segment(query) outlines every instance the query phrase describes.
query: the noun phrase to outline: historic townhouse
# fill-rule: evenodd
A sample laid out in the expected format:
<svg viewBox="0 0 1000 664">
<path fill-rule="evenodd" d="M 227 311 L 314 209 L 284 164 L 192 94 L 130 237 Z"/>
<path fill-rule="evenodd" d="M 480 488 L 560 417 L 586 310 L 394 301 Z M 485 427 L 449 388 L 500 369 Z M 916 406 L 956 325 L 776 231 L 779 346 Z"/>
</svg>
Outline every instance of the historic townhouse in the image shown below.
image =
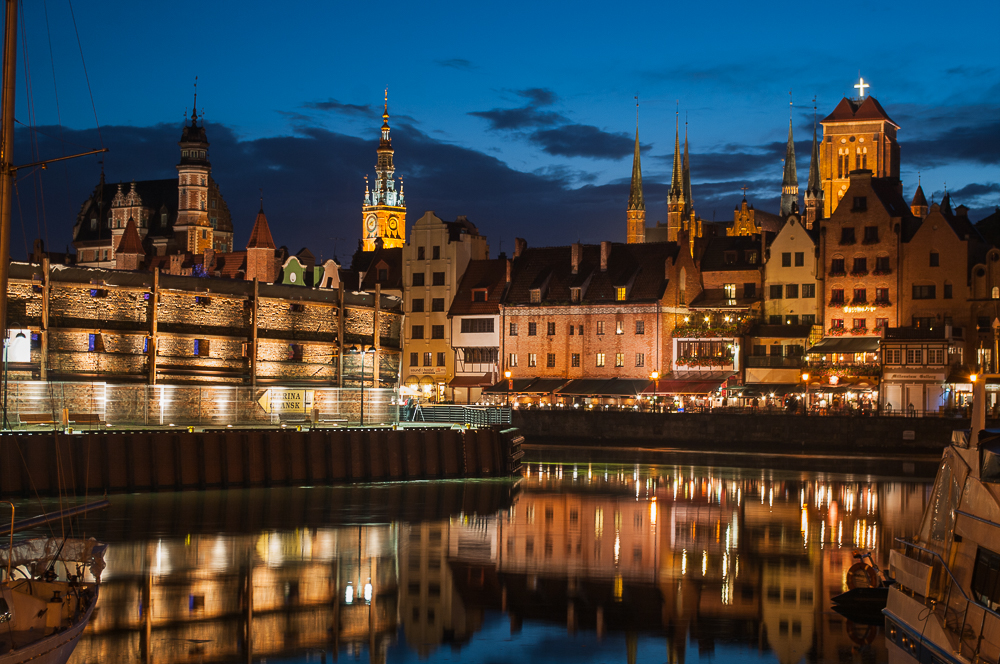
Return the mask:
<svg viewBox="0 0 1000 664">
<path fill-rule="evenodd" d="M 664 376 L 675 367 L 672 331 L 689 314 L 688 303 L 698 297 L 701 290 L 699 271 L 681 243 L 665 243 L 581 245 L 530 249 L 518 238 L 512 268 L 511 283 L 504 299 L 502 357 L 504 370 L 510 370 L 513 378 L 599 379 L 602 385 L 612 379 L 641 381 L 644 389 L 653 370 Z M 575 390 L 574 396 L 587 396 L 603 388 L 595 383 L 562 390 L 563 395 Z M 623 391 L 634 390 L 637 384 L 624 384 Z"/>
<path fill-rule="evenodd" d="M 487 240 L 465 216 L 447 223 L 428 211 L 411 228 L 409 239 L 402 249 L 404 300 L 406 304 L 407 328 L 404 338 L 405 365 L 403 370 L 404 384 L 412 387 L 419 383 L 422 393 L 435 399 L 452 399 L 453 395 L 446 388 L 454 376 L 455 360 L 452 349 L 452 332 L 448 313 L 463 275 L 471 260 L 486 260 L 489 251 Z"/>
<path fill-rule="evenodd" d="M 483 389 L 496 383 L 502 376 L 500 372 L 500 352 L 502 324 L 501 313 L 502 300 L 511 276 L 511 261 L 501 254 L 501 258 L 470 261 L 462 278 L 448 313 L 451 329 L 451 340 L 454 359 L 454 377 L 448 385 L 453 391 L 453 400 L 457 403 L 475 403 L 481 398 Z M 410 387 L 415 386 L 416 381 L 411 379 Z"/>
</svg>

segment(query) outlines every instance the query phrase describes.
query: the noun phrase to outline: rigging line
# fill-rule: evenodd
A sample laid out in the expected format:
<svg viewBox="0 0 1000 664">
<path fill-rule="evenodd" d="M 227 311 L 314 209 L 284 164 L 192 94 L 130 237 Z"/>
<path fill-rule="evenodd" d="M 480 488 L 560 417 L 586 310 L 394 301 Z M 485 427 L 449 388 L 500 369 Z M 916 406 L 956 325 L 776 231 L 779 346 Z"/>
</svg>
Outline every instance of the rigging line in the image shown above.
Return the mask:
<svg viewBox="0 0 1000 664">
<path fill-rule="evenodd" d="M 17 450 L 21 459 L 25 475 L 27 476 L 31 489 L 34 493 L 42 514 L 46 514 L 46 509 L 31 474 L 29 466 L 20 445 L 18 441 L 19 436 L 13 436 L 13 444 Z M 47 522 L 46 525 L 50 531 L 50 535 L 55 536 L 54 530 L 52 526 L 52 522 Z"/>
<path fill-rule="evenodd" d="M 86 81 L 94 115 L 101 147 L 105 148 L 100 125 L 97 114 L 96 107 L 83 52 L 80 38 L 75 17 L 75 13 L 73 9 L 72 0 L 68 0 L 69 7 L 81 57 Z"/>
<path fill-rule="evenodd" d="M 19 25 L 21 32 L 21 41 L 25 79 L 25 89 L 28 105 L 28 120 L 30 127 L 34 127 L 36 115 L 34 104 L 30 59 L 27 46 L 28 42 L 26 30 L 26 21 L 22 18 Z M 36 185 L 34 189 L 35 199 L 36 237 L 42 237 L 40 218 L 44 218 L 44 188 L 39 174 L 36 180 Z M 37 140 L 37 136 L 29 131 L 29 143 L 31 147 L 33 158 L 37 161 L 41 160 Z M 23 17 L 23 2 L 20 3 Z"/>
<path fill-rule="evenodd" d="M 18 212 L 18 217 L 21 224 L 22 232 L 22 240 L 24 244 L 25 251 L 25 255 L 28 256 L 28 249 L 26 237 L 26 228 L 25 228 L 19 193 L 19 187 L 17 182 L 15 180 L 14 187 L 14 194 L 17 202 Z"/>
<path fill-rule="evenodd" d="M 60 136 L 59 139 L 62 156 L 66 156 L 65 142 L 63 140 L 63 126 L 61 120 L 61 112 L 53 49 L 52 45 L 50 24 L 47 9 L 47 0 L 43 0 L 43 5 L 49 49 L 55 99 L 55 103 Z M 63 167 L 62 171 L 64 178 L 64 182 L 66 199 L 69 200 L 70 187 L 68 170 Z M 45 222 L 45 244 L 49 245 L 49 239 L 47 229 L 47 218 L 42 220 Z"/>
</svg>

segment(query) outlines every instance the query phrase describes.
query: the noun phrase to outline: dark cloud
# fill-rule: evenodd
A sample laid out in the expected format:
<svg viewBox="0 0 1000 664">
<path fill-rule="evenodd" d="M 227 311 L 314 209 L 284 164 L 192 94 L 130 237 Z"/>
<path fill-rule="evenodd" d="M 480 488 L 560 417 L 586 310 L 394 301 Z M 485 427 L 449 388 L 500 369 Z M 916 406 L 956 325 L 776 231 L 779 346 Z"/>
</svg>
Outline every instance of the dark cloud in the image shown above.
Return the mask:
<svg viewBox="0 0 1000 664">
<path fill-rule="evenodd" d="M 516 91 L 516 95 L 530 100 L 530 104 L 536 106 L 546 106 L 554 104 L 558 97 L 551 89 L 543 88 L 530 88 Z"/>
<path fill-rule="evenodd" d="M 633 153 L 634 141 L 625 133 L 610 133 L 590 125 L 568 124 L 555 128 L 535 131 L 530 135 L 530 140 L 541 147 L 544 152 L 555 156 L 582 157 L 597 159 L 620 159 Z"/>
<path fill-rule="evenodd" d="M 541 127 L 548 127 L 566 122 L 567 118 L 558 113 L 547 111 L 541 111 L 531 106 L 509 109 L 496 108 L 491 110 L 470 112 L 469 115 L 485 119 L 489 124 L 489 129 L 496 131 L 531 129 Z"/>
<path fill-rule="evenodd" d="M 961 161 L 984 165 L 1000 165 L 1000 122 L 994 112 L 992 116 L 985 117 L 981 123 L 952 127 L 928 138 L 906 141 L 903 145 L 904 154 L 908 167 L 929 167 L 943 165 Z"/>
<path fill-rule="evenodd" d="M 461 70 L 471 70 L 477 68 L 469 60 L 461 58 L 452 58 L 450 59 L 440 59 L 435 61 L 439 66 Z"/>
<path fill-rule="evenodd" d="M 315 111 L 339 113 L 346 115 L 354 115 L 366 117 L 370 117 L 373 112 L 372 108 L 367 105 L 350 104 L 341 102 L 332 98 L 322 101 L 305 102 L 301 107 Z"/>
</svg>

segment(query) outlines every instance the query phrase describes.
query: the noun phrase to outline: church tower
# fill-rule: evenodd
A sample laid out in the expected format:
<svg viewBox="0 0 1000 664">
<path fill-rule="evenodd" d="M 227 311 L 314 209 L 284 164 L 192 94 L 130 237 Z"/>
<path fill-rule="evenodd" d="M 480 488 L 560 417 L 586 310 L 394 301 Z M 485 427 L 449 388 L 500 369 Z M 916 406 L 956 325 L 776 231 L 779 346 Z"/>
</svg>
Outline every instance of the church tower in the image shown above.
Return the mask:
<svg viewBox="0 0 1000 664">
<path fill-rule="evenodd" d="M 675 134 L 675 145 L 671 186 L 668 195 L 668 211 L 667 215 L 668 235 L 668 241 L 676 242 L 680 232 L 685 225 L 684 215 L 686 207 L 683 184 L 683 176 L 679 138 L 679 114 Z"/>
<path fill-rule="evenodd" d="M 376 178 L 373 188 L 369 189 L 366 175 L 366 187 L 363 208 L 363 251 L 373 251 L 376 247 L 376 240 L 381 239 L 383 248 L 393 248 L 402 247 L 405 243 L 405 204 L 401 179 L 399 192 L 395 190 L 393 155 L 388 121 L 387 96 L 386 92 L 380 143 L 377 152 Z"/>
<path fill-rule="evenodd" d="M 174 225 L 174 235 L 180 250 L 198 254 L 213 248 L 213 230 L 208 216 L 209 180 L 211 165 L 208 159 L 209 144 L 203 124 L 199 126 L 196 102 L 198 97 L 196 91 L 190 124 L 184 127 L 179 144 L 181 152 L 180 162 L 177 166 L 178 174 L 178 210 L 177 219 Z"/>
<path fill-rule="evenodd" d="M 790 117 L 789 124 L 788 135 L 783 173 L 782 190 L 780 202 L 780 215 L 782 219 L 786 219 L 791 214 L 793 204 L 797 205 L 798 195 L 798 186 L 793 135 L 792 119 Z"/>
<path fill-rule="evenodd" d="M 820 181 L 819 150 L 816 127 L 814 117 L 814 130 L 809 173 L 806 191 L 804 196 L 805 208 L 804 222 L 806 228 L 810 229 L 823 218 L 823 204 L 824 196 Z"/>
<path fill-rule="evenodd" d="M 820 174 L 824 200 L 824 218 L 830 218 L 850 184 L 850 171 L 864 169 L 872 171 L 872 177 L 899 179 L 900 172 L 899 151 L 896 135 L 899 128 L 874 97 L 865 96 L 865 88 L 870 87 L 862 78 L 854 87 L 859 90 L 859 97 L 851 99 L 844 97 L 831 114 L 822 120 L 823 138 L 820 154 Z"/>
<path fill-rule="evenodd" d="M 640 159 L 640 145 L 638 135 L 638 113 L 631 182 L 627 211 L 627 243 L 645 243 L 645 210 Z"/>
</svg>

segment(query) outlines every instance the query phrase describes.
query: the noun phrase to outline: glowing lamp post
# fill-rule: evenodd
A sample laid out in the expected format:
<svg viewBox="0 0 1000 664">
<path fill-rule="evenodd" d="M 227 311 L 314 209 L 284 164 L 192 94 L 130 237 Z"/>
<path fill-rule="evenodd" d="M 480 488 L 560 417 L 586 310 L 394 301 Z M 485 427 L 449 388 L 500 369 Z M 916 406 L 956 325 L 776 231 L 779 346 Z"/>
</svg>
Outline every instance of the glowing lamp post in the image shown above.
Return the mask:
<svg viewBox="0 0 1000 664">
<path fill-rule="evenodd" d="M 654 409 L 657 402 L 658 396 L 658 386 L 659 372 L 655 370 L 651 373 L 650 377 L 654 382 L 654 393 L 653 395 Z"/>
<path fill-rule="evenodd" d="M 507 370 L 504 374 L 507 382 L 506 406 L 509 407 L 510 403 L 509 398 L 512 387 L 511 371 Z"/>
<path fill-rule="evenodd" d="M 806 415 L 808 414 L 808 389 L 809 387 L 808 382 L 810 377 L 808 373 L 803 373 L 801 377 L 804 384 L 803 409 L 803 414 Z"/>
</svg>

